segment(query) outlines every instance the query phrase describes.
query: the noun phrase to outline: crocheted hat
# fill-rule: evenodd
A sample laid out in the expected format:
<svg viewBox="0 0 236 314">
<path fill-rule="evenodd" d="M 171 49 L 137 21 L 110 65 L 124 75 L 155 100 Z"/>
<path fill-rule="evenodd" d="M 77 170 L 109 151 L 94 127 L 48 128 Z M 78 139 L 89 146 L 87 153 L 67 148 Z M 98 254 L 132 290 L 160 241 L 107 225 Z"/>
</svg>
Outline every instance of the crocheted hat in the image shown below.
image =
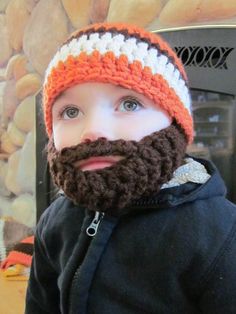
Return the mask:
<svg viewBox="0 0 236 314">
<path fill-rule="evenodd" d="M 13 248 L 10 252 L 7 257 L 1 264 L 1 271 L 6 280 L 26 280 L 29 278 L 30 268 L 32 261 L 33 250 L 34 242 L 34 237 L 33 235 L 23 239 L 19 242 L 15 244 Z"/>
<path fill-rule="evenodd" d="M 43 104 L 46 129 L 49 136 L 52 134 L 52 106 L 57 96 L 66 89 L 79 83 L 94 82 L 112 83 L 133 90 L 146 96 L 163 109 L 182 127 L 190 143 L 193 138 L 193 123 L 191 113 L 191 100 L 187 82 L 186 73 L 180 60 L 175 53 L 161 37 L 155 34 L 150 33 L 138 27 L 126 24 L 106 23 L 90 25 L 89 26 L 73 33 L 70 37 L 59 49 L 51 61 L 46 71 L 43 89 Z"/>
</svg>

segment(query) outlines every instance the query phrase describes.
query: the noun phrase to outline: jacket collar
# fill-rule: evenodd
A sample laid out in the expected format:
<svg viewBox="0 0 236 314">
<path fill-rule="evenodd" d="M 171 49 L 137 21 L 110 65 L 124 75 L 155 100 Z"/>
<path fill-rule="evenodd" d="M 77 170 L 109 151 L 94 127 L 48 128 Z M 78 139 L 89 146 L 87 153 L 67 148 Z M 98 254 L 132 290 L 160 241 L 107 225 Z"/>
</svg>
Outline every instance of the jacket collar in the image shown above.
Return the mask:
<svg viewBox="0 0 236 314">
<path fill-rule="evenodd" d="M 171 180 L 168 182 L 162 185 L 161 189 L 166 188 L 170 188 L 175 186 L 179 186 L 185 183 L 191 182 L 200 184 L 204 184 L 210 177 L 210 175 L 207 171 L 204 165 L 197 161 L 192 158 L 189 157 L 184 159 L 184 164 L 177 169 L 175 171 Z"/>
<path fill-rule="evenodd" d="M 199 179 L 198 182 L 194 182 L 194 180 L 186 182 L 182 184 L 178 184 L 174 186 L 167 185 L 162 188 L 158 194 L 151 197 L 145 197 L 138 200 L 130 207 L 140 209 L 145 207 L 152 208 L 161 208 L 172 207 L 197 200 L 205 199 L 213 197 L 226 196 L 226 188 L 223 180 L 220 175 L 218 171 L 212 162 L 203 159 L 197 158 L 191 158 L 196 162 L 201 164 L 205 168 L 206 172 L 204 171 L 201 173 L 205 173 L 204 179 L 202 184 Z"/>
</svg>

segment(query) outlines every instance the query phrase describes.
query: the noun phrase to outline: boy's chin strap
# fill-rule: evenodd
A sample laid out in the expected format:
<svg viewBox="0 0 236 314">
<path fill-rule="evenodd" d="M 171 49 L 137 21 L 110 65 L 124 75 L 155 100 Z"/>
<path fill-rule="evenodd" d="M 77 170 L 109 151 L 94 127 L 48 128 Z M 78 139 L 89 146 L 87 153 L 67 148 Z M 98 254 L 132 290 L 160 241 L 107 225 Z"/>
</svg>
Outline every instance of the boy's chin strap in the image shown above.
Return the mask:
<svg viewBox="0 0 236 314">
<path fill-rule="evenodd" d="M 119 140 L 113 141 L 108 141 L 105 139 L 99 139 L 93 142 L 80 144 L 69 148 L 65 148 L 58 152 L 55 148 L 51 138 L 48 145 L 48 158 L 51 174 L 56 185 L 63 190 L 66 196 L 71 199 L 74 203 L 82 205 L 91 210 L 97 211 L 108 212 L 114 215 L 118 215 L 122 214 L 122 209 L 141 197 L 156 194 L 162 185 L 170 180 L 175 170 L 183 163 L 183 159 L 186 151 L 187 141 L 185 135 L 178 125 L 172 124 L 171 126 L 144 138 L 140 142 Z M 115 155 L 125 157 L 110 167 L 102 169 L 90 171 L 82 171 L 74 166 L 75 162 L 94 156 L 105 156 L 108 155 Z"/>
</svg>

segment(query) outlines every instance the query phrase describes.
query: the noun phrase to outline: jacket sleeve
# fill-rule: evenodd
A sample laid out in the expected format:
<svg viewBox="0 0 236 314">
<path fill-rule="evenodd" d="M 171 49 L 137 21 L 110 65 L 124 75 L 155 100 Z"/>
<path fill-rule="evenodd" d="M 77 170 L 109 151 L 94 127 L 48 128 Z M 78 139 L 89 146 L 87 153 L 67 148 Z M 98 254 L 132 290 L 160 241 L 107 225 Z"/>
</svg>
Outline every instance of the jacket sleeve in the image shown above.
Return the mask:
<svg viewBox="0 0 236 314">
<path fill-rule="evenodd" d="M 59 293 L 57 285 L 57 274 L 47 254 L 44 243 L 42 240 L 43 220 L 41 220 L 38 225 L 36 231 L 35 238 L 33 259 L 26 297 L 26 301 L 25 314 L 44 314 L 48 313 L 52 314 L 55 313 L 60 314 L 59 305 Z"/>
<path fill-rule="evenodd" d="M 201 310 L 201 313 L 208 314 L 235 314 L 236 312 L 236 222 L 225 242 L 222 246 L 215 259 L 202 282 L 202 292 L 200 299 L 199 306 Z"/>
</svg>

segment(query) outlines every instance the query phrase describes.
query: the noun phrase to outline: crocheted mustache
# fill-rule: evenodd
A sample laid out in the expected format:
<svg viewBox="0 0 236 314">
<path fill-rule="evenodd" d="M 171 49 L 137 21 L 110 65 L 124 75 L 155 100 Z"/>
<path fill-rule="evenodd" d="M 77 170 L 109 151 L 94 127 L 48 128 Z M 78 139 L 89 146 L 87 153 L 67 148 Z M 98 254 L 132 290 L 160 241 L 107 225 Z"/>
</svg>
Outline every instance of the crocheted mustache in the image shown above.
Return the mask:
<svg viewBox="0 0 236 314">
<path fill-rule="evenodd" d="M 57 151 L 51 138 L 47 147 L 50 170 L 53 179 L 56 185 L 64 191 L 65 195 L 75 203 L 84 206 L 90 210 L 108 212 L 114 215 L 119 215 L 126 211 L 125 207 L 130 205 L 141 197 L 158 193 L 162 184 L 170 180 L 175 169 L 181 165 L 186 150 L 187 140 L 181 128 L 177 124 L 173 124 L 169 127 L 145 137 L 138 142 L 134 141 L 127 141 L 121 140 L 109 141 L 101 137 L 95 141 L 80 144 Z M 111 166 L 101 169 L 90 171 L 83 171 L 74 165 L 79 161 L 96 156 L 108 156 L 106 155 L 119 156 L 123 158 Z"/>
</svg>

